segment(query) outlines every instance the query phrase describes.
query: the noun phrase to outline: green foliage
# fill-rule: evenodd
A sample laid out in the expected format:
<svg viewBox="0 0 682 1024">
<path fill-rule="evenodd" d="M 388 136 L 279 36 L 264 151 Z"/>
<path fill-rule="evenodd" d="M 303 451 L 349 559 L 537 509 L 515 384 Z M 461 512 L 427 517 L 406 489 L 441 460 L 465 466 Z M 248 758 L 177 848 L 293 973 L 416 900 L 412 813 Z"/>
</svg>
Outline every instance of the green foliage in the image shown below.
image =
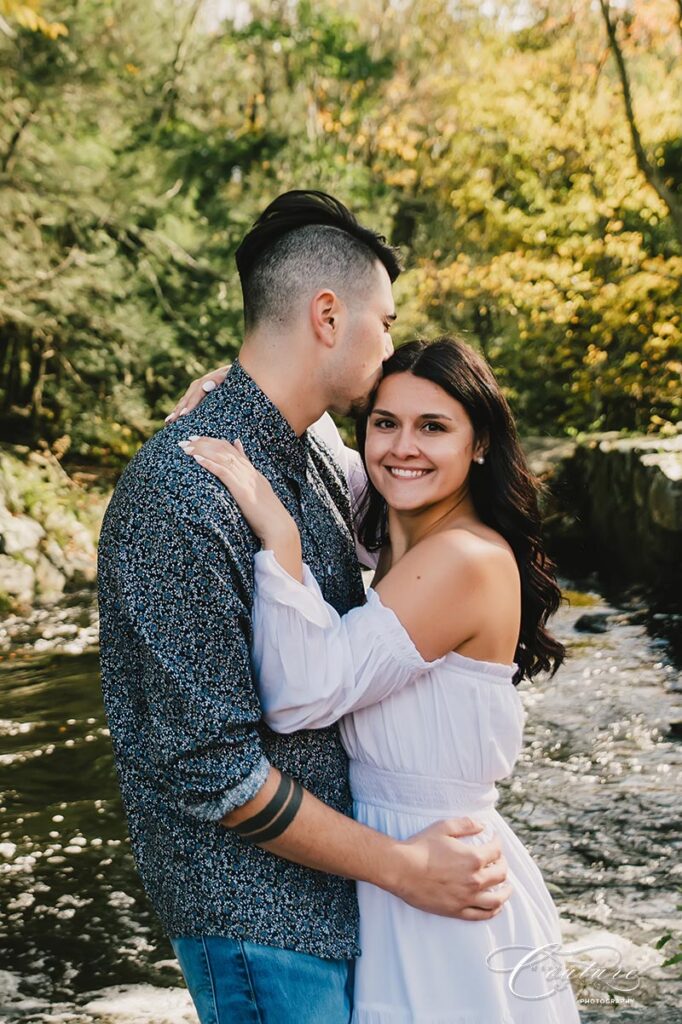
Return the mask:
<svg viewBox="0 0 682 1024">
<path fill-rule="evenodd" d="M 320 187 L 342 197 L 360 217 L 404 247 L 409 271 L 398 281 L 399 341 L 417 333 L 461 332 L 479 345 L 495 366 L 525 430 L 555 432 L 605 428 L 664 429 L 682 416 L 682 251 L 667 209 L 637 169 L 616 70 L 606 58 L 604 27 L 586 0 L 530 3 L 523 27 L 507 16 L 507 6 L 439 1 L 253 3 L 247 22 L 211 24 L 196 0 L 163 5 L 131 4 L 121 0 L 64 0 L 57 23 L 38 3 L 0 3 L 0 218 L 0 437 L 32 444 L 69 438 L 70 457 L 115 461 L 127 458 L 157 425 L 190 378 L 234 356 L 241 334 L 240 295 L 232 256 L 242 234 L 269 198 L 290 187 Z M 680 120 L 682 64 L 673 4 L 636 1 L 622 30 L 639 128 L 649 155 L 675 196 L 682 191 Z"/>
</svg>

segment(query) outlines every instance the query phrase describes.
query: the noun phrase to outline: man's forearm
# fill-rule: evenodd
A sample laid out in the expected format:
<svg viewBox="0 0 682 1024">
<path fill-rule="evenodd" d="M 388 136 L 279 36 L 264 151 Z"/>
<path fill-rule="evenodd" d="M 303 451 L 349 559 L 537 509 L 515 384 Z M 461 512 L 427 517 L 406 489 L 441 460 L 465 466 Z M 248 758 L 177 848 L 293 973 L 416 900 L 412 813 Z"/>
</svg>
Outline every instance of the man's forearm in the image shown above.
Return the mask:
<svg viewBox="0 0 682 1024">
<path fill-rule="evenodd" d="M 396 884 L 400 869 L 401 853 L 400 844 L 394 839 L 365 826 L 334 810 L 304 789 L 302 800 L 294 818 L 281 834 L 271 841 L 256 843 L 278 856 L 327 873 L 368 882 L 392 891 Z M 281 774 L 272 767 L 264 785 L 254 798 L 225 817 L 221 823 L 227 828 L 242 827 L 264 811 L 273 800 L 279 789 Z M 273 815 L 273 824 L 277 822 L 279 815 L 286 813 L 286 805 Z M 262 828 L 253 835 L 255 840 Z"/>
<path fill-rule="evenodd" d="M 473 921 L 486 920 L 501 912 L 511 892 L 506 880 L 506 864 L 497 838 L 471 846 L 460 839 L 478 834 L 483 827 L 466 818 L 438 821 L 406 840 L 398 840 L 367 827 L 325 805 L 310 793 L 271 767 L 266 783 L 251 801 L 227 815 L 222 822 L 225 827 L 239 830 L 244 841 L 252 841 L 278 856 L 324 872 L 371 883 L 388 891 L 426 912 Z"/>
</svg>

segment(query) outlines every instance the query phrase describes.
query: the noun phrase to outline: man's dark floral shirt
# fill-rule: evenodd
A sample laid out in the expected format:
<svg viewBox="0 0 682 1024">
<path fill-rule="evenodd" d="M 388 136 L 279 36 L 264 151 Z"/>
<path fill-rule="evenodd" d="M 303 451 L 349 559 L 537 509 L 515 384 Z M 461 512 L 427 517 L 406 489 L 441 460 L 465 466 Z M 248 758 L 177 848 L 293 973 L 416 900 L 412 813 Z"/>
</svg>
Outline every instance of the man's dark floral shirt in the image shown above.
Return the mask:
<svg viewBox="0 0 682 1024">
<path fill-rule="evenodd" d="M 106 515 L 100 541 L 99 576 L 103 692 L 133 851 L 147 893 L 170 937 L 223 935 L 333 958 L 357 955 L 357 908 L 353 883 L 299 866 L 246 843 L 219 823 L 225 813 L 253 797 L 265 782 L 269 764 L 288 772 L 324 802 L 345 814 L 352 813 L 346 759 L 336 727 L 277 736 L 264 725 L 250 664 L 253 556 L 259 545 L 224 486 L 179 449 L 177 442 L 192 434 L 241 439 L 250 458 L 267 477 L 301 529 L 303 557 L 322 586 L 325 597 L 341 614 L 364 600 L 350 526 L 349 502 L 344 480 L 328 448 L 310 432 L 299 438 L 237 361 L 223 384 L 194 411 L 152 437 L 122 475 Z"/>
</svg>

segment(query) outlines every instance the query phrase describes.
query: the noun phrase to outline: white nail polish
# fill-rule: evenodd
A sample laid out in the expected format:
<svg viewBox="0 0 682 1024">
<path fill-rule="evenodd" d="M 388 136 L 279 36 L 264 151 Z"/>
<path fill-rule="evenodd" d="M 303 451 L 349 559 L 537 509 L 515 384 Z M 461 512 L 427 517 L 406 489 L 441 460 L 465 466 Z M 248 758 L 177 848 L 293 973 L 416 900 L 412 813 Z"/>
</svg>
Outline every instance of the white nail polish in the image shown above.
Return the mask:
<svg viewBox="0 0 682 1024">
<path fill-rule="evenodd" d="M 188 407 L 183 407 L 180 411 L 179 415 L 182 416 L 188 413 Z"/>
</svg>

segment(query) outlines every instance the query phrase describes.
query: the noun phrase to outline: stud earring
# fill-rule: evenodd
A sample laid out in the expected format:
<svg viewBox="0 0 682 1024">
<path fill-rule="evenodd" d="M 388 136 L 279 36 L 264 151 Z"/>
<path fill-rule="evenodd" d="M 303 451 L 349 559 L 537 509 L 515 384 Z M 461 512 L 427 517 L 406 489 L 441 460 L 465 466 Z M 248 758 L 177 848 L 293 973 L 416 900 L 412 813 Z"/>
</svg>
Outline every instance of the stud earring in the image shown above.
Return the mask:
<svg viewBox="0 0 682 1024">
<path fill-rule="evenodd" d="M 475 458 L 475 462 L 480 465 L 483 465 L 485 461 L 485 457 L 482 455 Z"/>
</svg>

